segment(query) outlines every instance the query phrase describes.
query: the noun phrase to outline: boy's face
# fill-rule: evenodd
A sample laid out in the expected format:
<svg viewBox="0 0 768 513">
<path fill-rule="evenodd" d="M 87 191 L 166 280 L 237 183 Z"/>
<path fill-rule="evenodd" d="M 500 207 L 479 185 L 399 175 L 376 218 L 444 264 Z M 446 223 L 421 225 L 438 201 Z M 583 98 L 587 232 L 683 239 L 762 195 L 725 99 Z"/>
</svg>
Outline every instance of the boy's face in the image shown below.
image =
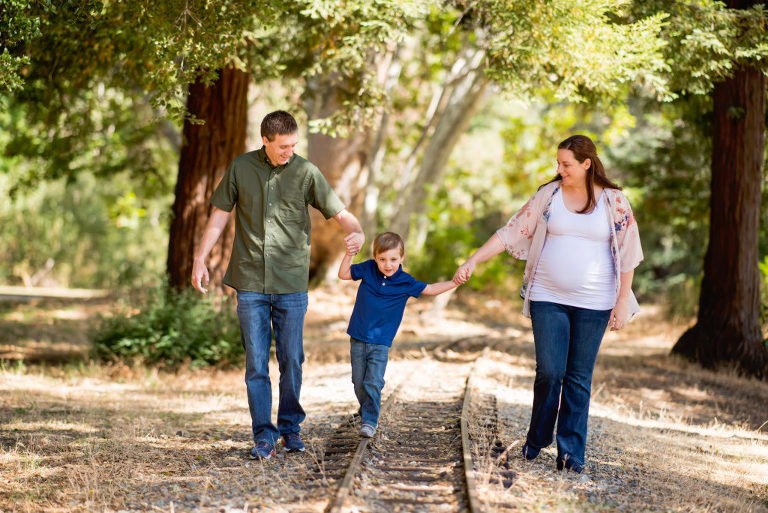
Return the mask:
<svg viewBox="0 0 768 513">
<path fill-rule="evenodd" d="M 398 269 L 404 258 L 404 254 L 401 254 L 399 248 L 395 248 L 381 252 L 374 256 L 378 268 L 381 273 L 388 277 L 392 276 Z"/>
</svg>

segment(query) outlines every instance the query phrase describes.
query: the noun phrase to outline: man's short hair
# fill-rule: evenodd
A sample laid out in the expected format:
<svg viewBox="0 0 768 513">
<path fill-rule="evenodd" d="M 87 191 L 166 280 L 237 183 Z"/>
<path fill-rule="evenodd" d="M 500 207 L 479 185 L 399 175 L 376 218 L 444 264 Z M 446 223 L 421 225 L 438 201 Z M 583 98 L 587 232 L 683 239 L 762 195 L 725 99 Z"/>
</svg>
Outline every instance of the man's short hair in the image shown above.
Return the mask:
<svg viewBox="0 0 768 513">
<path fill-rule="evenodd" d="M 261 123 L 261 133 L 262 137 L 266 137 L 269 141 L 273 141 L 276 135 L 286 135 L 293 134 L 298 132 L 298 126 L 294 117 L 289 113 L 283 110 L 279 110 L 270 113 L 264 117 Z"/>
<path fill-rule="evenodd" d="M 399 249 L 401 257 L 404 253 L 404 242 L 401 236 L 392 232 L 383 232 L 376 236 L 373 243 L 373 253 L 374 257 L 383 252 L 393 249 Z"/>
</svg>

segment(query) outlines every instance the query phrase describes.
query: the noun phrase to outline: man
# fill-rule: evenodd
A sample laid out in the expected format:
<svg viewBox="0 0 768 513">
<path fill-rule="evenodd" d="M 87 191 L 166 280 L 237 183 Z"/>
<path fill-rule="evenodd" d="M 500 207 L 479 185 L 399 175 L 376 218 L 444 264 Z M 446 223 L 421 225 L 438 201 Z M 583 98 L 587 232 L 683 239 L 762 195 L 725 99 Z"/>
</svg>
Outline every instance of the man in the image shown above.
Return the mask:
<svg viewBox="0 0 768 513">
<path fill-rule="evenodd" d="M 194 287 L 204 294 L 210 278 L 204 261 L 226 225 L 233 207 L 237 204 L 235 236 L 231 258 L 223 282 L 237 290 L 237 309 L 246 357 L 245 378 L 255 446 L 250 451 L 251 458 L 269 459 L 280 435 L 288 452 L 305 450 L 299 431 L 306 414 L 299 403 L 302 378 L 304 317 L 307 309 L 308 273 L 310 254 L 310 220 L 307 205 L 311 204 L 328 219 L 333 217 L 346 232 L 345 242 L 348 251 L 359 252 L 364 242 L 363 231 L 357 219 L 347 211 L 316 166 L 293 152 L 298 140 L 298 126 L 293 116 L 283 110 L 267 114 L 261 125 L 263 148 L 235 157 L 211 198 L 213 209 L 200 245 L 195 255 L 191 280 Z M 271 385 L 268 366 L 273 329 L 275 336 L 275 345 L 280 374 L 277 427 L 271 421 Z"/>
</svg>

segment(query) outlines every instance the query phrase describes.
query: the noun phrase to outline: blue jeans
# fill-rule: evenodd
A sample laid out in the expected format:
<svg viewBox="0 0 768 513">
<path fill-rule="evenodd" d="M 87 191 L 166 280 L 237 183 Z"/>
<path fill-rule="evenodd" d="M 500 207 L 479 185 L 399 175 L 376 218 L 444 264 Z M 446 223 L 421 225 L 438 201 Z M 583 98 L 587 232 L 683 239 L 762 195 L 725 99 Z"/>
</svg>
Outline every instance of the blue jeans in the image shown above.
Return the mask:
<svg viewBox="0 0 768 513">
<path fill-rule="evenodd" d="M 351 338 L 350 352 L 352 372 L 352 380 L 356 396 L 360 405 L 361 423 L 377 427 L 381 404 L 381 391 L 385 383 L 384 376 L 388 359 L 389 346 L 364 342 Z"/>
<path fill-rule="evenodd" d="M 571 459 L 573 463 L 584 466 L 587 428 L 592 376 L 598 350 L 608 322 L 611 310 L 592 310 L 548 302 L 530 301 L 530 307 L 536 354 L 536 371 L 533 403 L 530 427 L 527 436 L 528 445 L 539 450 L 551 444 L 556 421 L 557 425 L 556 437 L 558 458 L 562 460 Z"/>
<path fill-rule="evenodd" d="M 247 291 L 237 291 L 237 309 L 240 325 L 242 343 L 246 353 L 246 364 L 245 379 L 254 440 L 275 443 L 280 435 L 300 431 L 299 424 L 305 419 L 305 413 L 299 402 L 302 379 L 302 365 L 304 361 L 303 342 L 303 326 L 308 301 L 306 292 L 286 294 L 265 294 Z M 277 428 L 271 421 L 272 395 L 268 368 L 273 331 L 274 329 L 275 346 L 280 375 L 279 382 L 279 402 L 277 420 Z"/>
</svg>

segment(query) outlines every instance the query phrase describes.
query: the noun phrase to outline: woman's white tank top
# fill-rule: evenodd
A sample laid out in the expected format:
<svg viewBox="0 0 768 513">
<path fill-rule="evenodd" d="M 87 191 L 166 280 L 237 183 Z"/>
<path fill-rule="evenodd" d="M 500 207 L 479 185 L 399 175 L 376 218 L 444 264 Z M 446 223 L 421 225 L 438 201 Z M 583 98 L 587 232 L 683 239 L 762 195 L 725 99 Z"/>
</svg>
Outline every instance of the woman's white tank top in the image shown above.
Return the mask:
<svg viewBox="0 0 768 513">
<path fill-rule="evenodd" d="M 590 213 L 580 214 L 569 211 L 564 204 L 562 190 L 555 195 L 550 206 L 545 243 L 536 268 L 531 291 L 530 299 L 534 301 L 546 301 L 589 309 L 600 310 L 612 309 L 615 304 L 615 279 L 612 256 L 610 250 L 610 227 L 607 220 L 605 193 L 601 193 L 594 209 Z"/>
</svg>

